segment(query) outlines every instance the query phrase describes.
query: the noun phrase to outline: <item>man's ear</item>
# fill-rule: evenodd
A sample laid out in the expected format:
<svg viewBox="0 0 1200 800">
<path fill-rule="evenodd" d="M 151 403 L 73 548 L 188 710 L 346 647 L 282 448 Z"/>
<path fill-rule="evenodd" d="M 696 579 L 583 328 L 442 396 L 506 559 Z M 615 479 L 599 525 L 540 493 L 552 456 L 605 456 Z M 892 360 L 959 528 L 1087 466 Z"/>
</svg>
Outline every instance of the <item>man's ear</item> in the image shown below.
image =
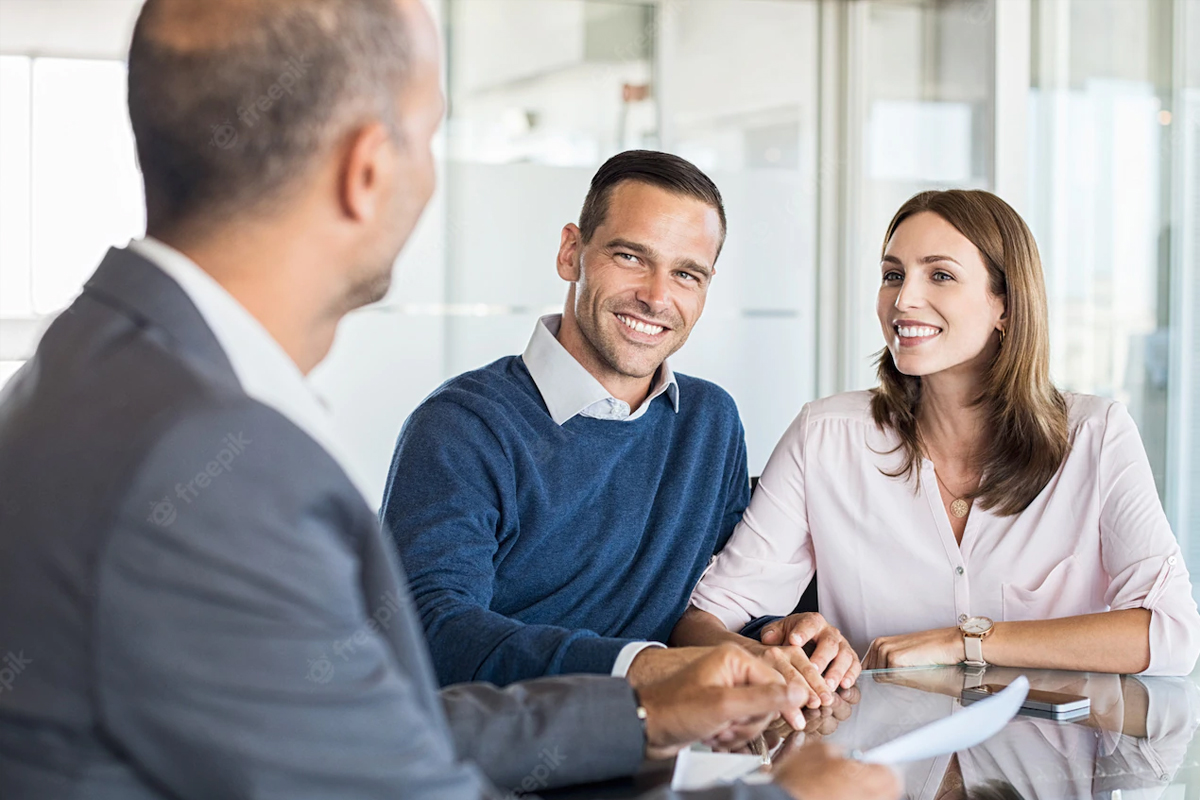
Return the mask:
<svg viewBox="0 0 1200 800">
<path fill-rule="evenodd" d="M 352 134 L 342 149 L 341 162 L 337 178 L 340 204 L 343 212 L 354 221 L 363 222 L 372 220 L 385 206 L 388 192 L 396 167 L 396 154 L 391 146 L 391 137 L 386 127 L 380 123 L 371 123 Z"/>
<path fill-rule="evenodd" d="M 582 233 L 578 226 L 573 223 L 569 223 L 562 228 L 560 240 L 560 246 L 556 262 L 557 272 L 564 281 L 573 282 L 580 280 L 580 257 L 583 246 Z"/>
</svg>

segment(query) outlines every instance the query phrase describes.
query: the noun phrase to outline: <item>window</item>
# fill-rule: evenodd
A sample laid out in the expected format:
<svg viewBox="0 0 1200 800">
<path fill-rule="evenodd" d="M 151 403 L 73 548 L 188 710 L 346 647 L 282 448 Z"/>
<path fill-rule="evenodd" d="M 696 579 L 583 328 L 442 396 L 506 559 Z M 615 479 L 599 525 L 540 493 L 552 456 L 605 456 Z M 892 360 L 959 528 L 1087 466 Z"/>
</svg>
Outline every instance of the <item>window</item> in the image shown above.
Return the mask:
<svg viewBox="0 0 1200 800">
<path fill-rule="evenodd" d="M 0 183 L 0 344 L 0 384 L 29 353 L 37 338 L 27 335 L 30 327 L 70 303 L 110 245 L 122 245 L 144 231 L 144 212 L 131 132 L 125 109 L 125 69 L 122 62 L 0 56 L 0 166 L 4 179 Z"/>
</svg>

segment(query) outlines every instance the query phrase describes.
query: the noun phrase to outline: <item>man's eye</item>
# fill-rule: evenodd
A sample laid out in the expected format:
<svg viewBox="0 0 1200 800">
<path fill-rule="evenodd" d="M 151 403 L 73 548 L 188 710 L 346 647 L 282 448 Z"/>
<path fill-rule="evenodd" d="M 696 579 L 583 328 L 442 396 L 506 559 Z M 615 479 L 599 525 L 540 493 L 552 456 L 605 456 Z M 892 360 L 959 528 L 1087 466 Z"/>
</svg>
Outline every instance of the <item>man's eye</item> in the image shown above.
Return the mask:
<svg viewBox="0 0 1200 800">
<path fill-rule="evenodd" d="M 620 252 L 615 254 L 617 258 L 628 261 L 632 263 L 637 263 L 639 260 L 637 256 L 627 253 Z"/>
<path fill-rule="evenodd" d="M 680 271 L 676 273 L 676 275 L 688 281 L 697 281 L 698 279 L 693 274 L 686 272 Z"/>
</svg>

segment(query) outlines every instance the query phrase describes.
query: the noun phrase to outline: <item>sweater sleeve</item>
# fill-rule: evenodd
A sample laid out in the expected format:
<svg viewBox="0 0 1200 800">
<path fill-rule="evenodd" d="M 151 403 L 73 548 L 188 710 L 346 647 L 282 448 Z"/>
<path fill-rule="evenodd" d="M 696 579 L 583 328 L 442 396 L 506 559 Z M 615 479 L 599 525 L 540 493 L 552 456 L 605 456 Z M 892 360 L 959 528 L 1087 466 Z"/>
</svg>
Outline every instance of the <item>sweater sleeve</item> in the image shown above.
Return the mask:
<svg viewBox="0 0 1200 800">
<path fill-rule="evenodd" d="M 1100 533 L 1103 564 L 1109 579 L 1104 601 L 1113 609 L 1146 608 L 1152 612 L 1149 635 L 1151 656 L 1146 675 L 1185 675 L 1191 672 L 1200 654 L 1200 619 L 1183 556 L 1160 503 L 1149 464 L 1136 425 L 1123 405 L 1114 402 L 1109 408 L 1100 456 L 1099 479 L 1101 483 Z"/>
<path fill-rule="evenodd" d="M 382 522 L 393 538 L 405 569 L 441 686 L 477 680 L 501 685 L 547 675 L 574 673 L 610 673 L 622 647 L 634 640 L 601 637 L 592 631 L 523 623 L 490 610 L 496 579 L 494 563 L 503 537 L 519 535 L 514 466 L 510 455 L 486 421 L 464 405 L 435 396 L 418 408 L 404 426 L 397 443 L 381 509 Z"/>
</svg>

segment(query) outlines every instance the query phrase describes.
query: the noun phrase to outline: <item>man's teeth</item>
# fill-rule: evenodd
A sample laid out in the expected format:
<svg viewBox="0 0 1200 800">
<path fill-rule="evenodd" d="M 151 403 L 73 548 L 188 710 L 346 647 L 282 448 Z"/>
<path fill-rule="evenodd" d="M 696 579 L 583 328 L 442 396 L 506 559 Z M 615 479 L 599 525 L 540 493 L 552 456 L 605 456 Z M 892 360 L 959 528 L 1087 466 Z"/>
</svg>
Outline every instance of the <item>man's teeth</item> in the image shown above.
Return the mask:
<svg viewBox="0 0 1200 800">
<path fill-rule="evenodd" d="M 932 327 L 918 326 L 902 326 L 897 328 L 899 335 L 904 338 L 919 338 L 930 337 L 940 333 L 940 329 Z"/>
<path fill-rule="evenodd" d="M 650 325 L 622 315 L 617 315 L 617 318 L 628 327 L 642 333 L 652 335 L 656 335 L 664 330 L 663 326 Z"/>
</svg>

